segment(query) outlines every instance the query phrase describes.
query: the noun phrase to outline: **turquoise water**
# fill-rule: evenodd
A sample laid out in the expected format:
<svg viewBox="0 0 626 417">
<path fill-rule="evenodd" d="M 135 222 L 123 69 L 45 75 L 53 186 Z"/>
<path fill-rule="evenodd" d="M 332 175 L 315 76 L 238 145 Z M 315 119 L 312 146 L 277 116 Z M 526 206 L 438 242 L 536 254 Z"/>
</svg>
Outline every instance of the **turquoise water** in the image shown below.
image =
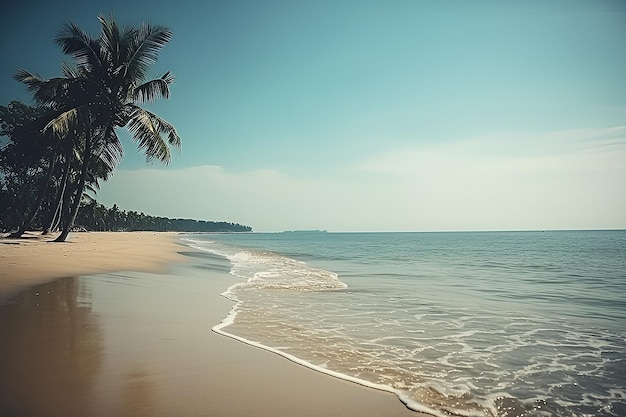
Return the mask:
<svg viewBox="0 0 626 417">
<path fill-rule="evenodd" d="M 190 246 L 226 257 L 232 262 L 231 274 L 242 279 L 224 294 L 236 302 L 233 312 L 217 330 L 281 353 L 291 359 L 324 372 L 396 393 L 408 407 L 437 415 L 500 416 L 626 416 L 626 231 L 560 231 L 550 232 L 408 233 L 302 233 L 191 235 L 183 237 Z"/>
</svg>

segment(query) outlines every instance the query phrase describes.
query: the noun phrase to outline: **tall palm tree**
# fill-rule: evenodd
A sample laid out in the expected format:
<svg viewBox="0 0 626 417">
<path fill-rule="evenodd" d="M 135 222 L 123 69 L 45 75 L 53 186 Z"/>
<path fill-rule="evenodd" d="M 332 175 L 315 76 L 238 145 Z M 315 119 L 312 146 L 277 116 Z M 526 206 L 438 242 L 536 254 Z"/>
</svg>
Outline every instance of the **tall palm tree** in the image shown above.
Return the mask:
<svg viewBox="0 0 626 417">
<path fill-rule="evenodd" d="M 63 231 L 55 241 L 65 241 L 76 217 L 91 165 L 99 159 L 114 168 L 123 156 L 123 149 L 116 132 L 117 127 L 127 127 L 132 138 L 145 153 L 148 160 L 157 160 L 167 164 L 171 159 L 169 145 L 180 148 L 181 141 L 173 125 L 151 112 L 141 107 L 140 104 L 153 102 L 159 98 L 168 98 L 174 77 L 169 71 L 159 78 L 146 81 L 148 68 L 157 61 L 160 50 L 171 40 L 171 30 L 164 26 L 144 23 L 138 27 L 119 27 L 113 18 L 106 18 L 101 15 L 98 19 L 101 26 L 100 37 L 93 39 L 73 22 L 63 25 L 55 41 L 64 53 L 74 57 L 75 67 L 63 64 L 63 77 L 47 80 L 23 70 L 17 72 L 15 78 L 25 84 L 37 100 L 58 110 L 57 115 L 45 127 L 60 137 L 73 136 L 81 139 L 80 147 L 82 160 L 78 182 L 70 213 L 63 225 Z"/>
</svg>

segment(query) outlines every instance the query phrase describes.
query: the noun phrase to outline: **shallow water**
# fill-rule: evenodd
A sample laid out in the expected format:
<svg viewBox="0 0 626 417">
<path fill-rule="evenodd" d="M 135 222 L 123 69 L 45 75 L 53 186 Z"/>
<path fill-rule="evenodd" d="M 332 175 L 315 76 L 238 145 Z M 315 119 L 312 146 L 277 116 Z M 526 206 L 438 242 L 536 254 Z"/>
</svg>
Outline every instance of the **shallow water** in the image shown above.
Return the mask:
<svg viewBox="0 0 626 417">
<path fill-rule="evenodd" d="M 562 231 L 556 232 L 412 233 L 293 233 L 221 235 L 190 235 L 184 238 L 192 247 L 228 257 L 232 264 L 231 274 L 243 279 L 225 294 L 238 302 L 223 331 L 283 353 L 311 367 L 395 393 L 411 408 L 439 415 L 514 416 L 530 415 L 589 416 L 626 416 L 626 231 Z"/>
</svg>

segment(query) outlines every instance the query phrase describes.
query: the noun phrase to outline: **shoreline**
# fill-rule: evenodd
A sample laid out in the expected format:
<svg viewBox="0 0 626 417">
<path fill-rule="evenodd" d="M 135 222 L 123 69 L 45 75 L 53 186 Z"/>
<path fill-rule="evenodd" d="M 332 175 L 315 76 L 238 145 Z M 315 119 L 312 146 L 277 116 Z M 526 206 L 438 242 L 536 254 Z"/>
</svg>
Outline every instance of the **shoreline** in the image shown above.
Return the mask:
<svg viewBox="0 0 626 417">
<path fill-rule="evenodd" d="M 263 344 L 229 332 L 224 329 L 235 322 L 238 302 L 226 296 L 228 290 L 220 295 L 233 303 L 233 305 L 227 316 L 219 323 L 213 326 L 211 330 L 220 335 L 234 340 L 238 342 L 273 354 L 281 357 L 297 365 L 326 376 L 338 379 L 349 383 L 353 383 L 366 388 L 395 395 L 398 400 L 409 410 L 413 412 L 415 416 L 440 416 L 441 413 L 420 404 L 415 404 L 400 391 L 394 389 L 386 385 L 377 384 L 328 369 L 317 366 L 279 349 Z"/>
<path fill-rule="evenodd" d="M 33 240 L 0 246 L 0 262 L 9 266 L 0 277 L 0 296 L 13 295 L 11 303 L 0 307 L 0 329 L 10 342 L 4 345 L 0 354 L 6 363 L 0 366 L 0 381 L 19 381 L 0 400 L 0 411 L 14 411 L 13 415 L 101 415 L 104 409 L 110 415 L 153 415 L 292 416 L 420 416 L 404 406 L 396 395 L 366 387 L 294 363 L 270 351 L 252 346 L 210 330 L 227 318 L 234 303 L 220 295 L 237 280 L 228 273 L 230 266 L 226 259 L 199 252 L 179 241 L 176 234 L 145 232 L 91 232 L 71 234 L 72 244 L 50 244 Z M 45 393 L 40 409 L 20 410 L 20 407 L 35 407 L 32 400 Z M 86 391 L 85 399 L 79 401 L 72 387 Z M 68 353 L 67 346 L 85 346 L 90 348 Z M 72 402 L 75 412 L 67 409 Z"/>
<path fill-rule="evenodd" d="M 410 400 L 403 397 L 402 393 L 391 388 L 385 385 L 370 383 L 367 381 L 316 366 L 304 360 L 280 350 L 250 340 L 226 331 L 222 329 L 230 324 L 226 321 L 212 327 L 212 331 L 218 334 L 249 346 L 263 350 L 281 357 L 291 362 L 296 365 L 317 373 L 343 381 L 361 386 L 368 389 L 372 389 L 377 391 L 394 395 L 408 410 L 412 411 L 415 416 L 425 416 L 430 417 L 441 415 L 437 411 L 428 409 L 426 407 L 418 405 L 411 405 Z"/>
</svg>

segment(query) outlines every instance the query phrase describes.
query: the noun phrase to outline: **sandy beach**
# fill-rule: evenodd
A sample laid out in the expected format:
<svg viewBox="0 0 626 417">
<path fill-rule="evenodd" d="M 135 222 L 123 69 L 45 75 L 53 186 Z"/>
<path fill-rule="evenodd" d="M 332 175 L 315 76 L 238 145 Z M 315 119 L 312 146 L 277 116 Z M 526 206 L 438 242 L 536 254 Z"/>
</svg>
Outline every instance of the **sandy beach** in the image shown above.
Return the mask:
<svg viewBox="0 0 626 417">
<path fill-rule="evenodd" d="M 163 271 L 169 263 L 182 260 L 175 245 L 175 234 L 147 232 L 110 232 L 72 233 L 67 242 L 61 243 L 52 242 L 56 236 L 43 236 L 38 232 L 28 232 L 20 239 L 0 238 L 0 297 L 4 296 L 35 285 L 66 277 L 124 270 L 155 272 Z"/>
<path fill-rule="evenodd" d="M 225 318 L 233 303 L 219 295 L 236 280 L 228 274 L 229 264 L 225 259 L 197 252 L 179 243 L 174 234 L 134 233 L 74 233 L 69 243 L 55 244 L 34 234 L 25 239 L 0 241 L 0 331 L 3 341 L 0 345 L 0 416 L 321 416 L 419 416 L 402 405 L 395 395 L 367 388 L 313 371 L 274 354 L 214 333 L 210 328 Z"/>
</svg>

